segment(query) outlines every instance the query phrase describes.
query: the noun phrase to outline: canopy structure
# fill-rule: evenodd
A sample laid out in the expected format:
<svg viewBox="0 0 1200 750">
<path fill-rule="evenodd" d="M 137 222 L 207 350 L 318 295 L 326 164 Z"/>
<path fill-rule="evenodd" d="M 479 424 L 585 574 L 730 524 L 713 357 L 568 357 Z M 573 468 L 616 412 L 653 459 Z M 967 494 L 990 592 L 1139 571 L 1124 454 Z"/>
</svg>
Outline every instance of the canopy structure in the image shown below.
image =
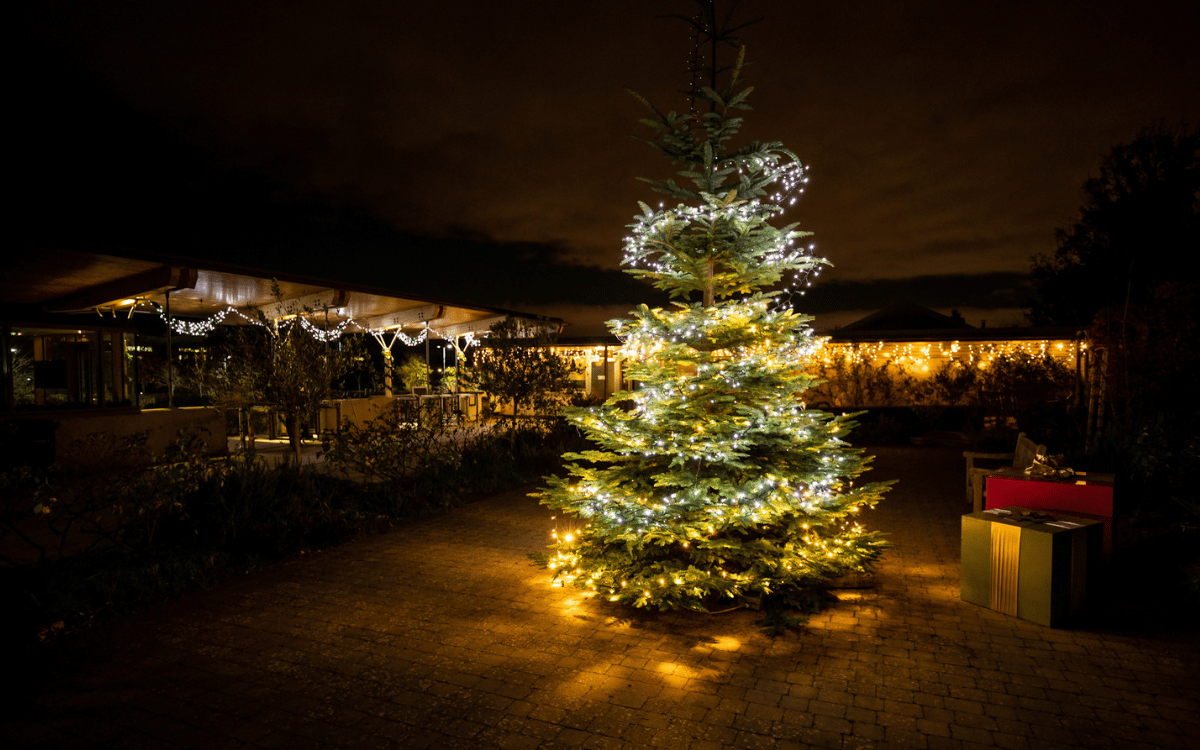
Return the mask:
<svg viewBox="0 0 1200 750">
<path fill-rule="evenodd" d="M 378 287 L 297 276 L 286 272 L 244 268 L 186 258 L 131 256 L 102 251 L 40 247 L 9 264 L 0 278 L 0 299 L 5 307 L 3 314 L 8 320 L 35 319 L 83 314 L 118 320 L 131 317 L 134 312 L 150 312 L 172 317 L 237 325 L 259 319 L 259 312 L 270 321 L 309 312 L 321 327 L 377 333 L 405 329 L 429 329 L 434 336 L 449 338 L 481 333 L 508 315 L 534 320 L 548 327 L 559 328 L 563 321 L 488 307 L 431 299 Z"/>
</svg>

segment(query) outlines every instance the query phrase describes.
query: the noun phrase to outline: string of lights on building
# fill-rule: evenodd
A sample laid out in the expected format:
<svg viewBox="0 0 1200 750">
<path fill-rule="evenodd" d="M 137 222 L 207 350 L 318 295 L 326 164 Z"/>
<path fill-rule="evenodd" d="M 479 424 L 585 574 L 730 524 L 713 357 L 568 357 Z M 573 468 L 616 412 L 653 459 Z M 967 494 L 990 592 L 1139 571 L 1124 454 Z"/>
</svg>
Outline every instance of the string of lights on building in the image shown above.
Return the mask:
<svg viewBox="0 0 1200 750">
<path fill-rule="evenodd" d="M 925 342 L 833 342 L 826 339 L 814 354 L 820 364 L 831 365 L 838 361 L 845 361 L 852 364 L 890 362 L 915 374 L 929 372 L 950 359 L 985 368 L 998 358 L 1020 354 L 1035 358 L 1051 357 L 1062 362 L 1073 364 L 1077 356 L 1087 348 L 1087 343 L 1070 340 L 1004 340 L 965 342 L 957 341 Z"/>
<path fill-rule="evenodd" d="M 354 328 L 358 332 L 373 335 L 383 343 L 382 336 L 387 333 L 392 334 L 392 345 L 398 339 L 406 346 L 415 346 L 424 342 L 431 334 L 448 340 L 446 336 L 425 324 L 418 334 L 410 336 L 398 328 L 387 329 L 383 328 L 375 329 L 364 326 L 352 318 L 348 318 L 335 326 L 327 329 L 320 328 L 303 315 L 296 316 L 305 330 L 316 339 L 325 342 L 335 341 Z M 182 335 L 203 337 L 209 335 L 231 314 L 236 315 L 248 323 L 265 327 L 268 323 L 261 319 L 250 316 L 232 306 L 218 312 L 203 320 L 188 320 L 175 317 L 168 317 L 164 307 L 158 306 L 158 312 L 162 320 L 176 333 Z M 474 334 L 466 332 L 464 348 L 468 348 L 477 342 Z"/>
</svg>

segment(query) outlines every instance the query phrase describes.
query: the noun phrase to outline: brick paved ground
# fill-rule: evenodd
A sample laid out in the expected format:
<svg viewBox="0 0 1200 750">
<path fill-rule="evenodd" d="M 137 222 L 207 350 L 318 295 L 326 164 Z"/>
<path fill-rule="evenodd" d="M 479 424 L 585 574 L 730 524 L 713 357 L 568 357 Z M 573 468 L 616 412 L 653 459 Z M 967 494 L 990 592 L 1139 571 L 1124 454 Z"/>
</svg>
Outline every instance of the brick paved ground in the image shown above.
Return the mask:
<svg viewBox="0 0 1200 750">
<path fill-rule="evenodd" d="M 433 519 L 304 558 L 168 604 L 88 639 L 80 657 L 57 670 L 16 720 L 0 726 L 0 745 L 40 747 L 305 748 L 309 747 L 552 748 L 883 748 L 1200 747 L 1200 660 L 1189 636 L 1167 632 L 1048 629 L 963 603 L 958 598 L 962 460 L 953 450 L 880 448 L 876 478 L 901 477 L 901 486 L 869 517 L 894 539 L 874 590 L 840 592 L 840 601 L 802 632 L 771 640 L 754 629 L 755 614 L 636 616 L 556 587 L 525 558 L 548 538 L 549 514 L 519 492 L 500 496 Z"/>
</svg>

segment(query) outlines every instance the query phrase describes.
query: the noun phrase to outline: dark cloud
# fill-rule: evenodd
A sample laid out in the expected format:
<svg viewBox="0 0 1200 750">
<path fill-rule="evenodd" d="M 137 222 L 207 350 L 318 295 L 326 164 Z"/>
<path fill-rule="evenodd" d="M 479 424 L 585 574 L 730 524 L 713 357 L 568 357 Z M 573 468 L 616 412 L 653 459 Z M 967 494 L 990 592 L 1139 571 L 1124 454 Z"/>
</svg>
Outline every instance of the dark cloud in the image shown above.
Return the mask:
<svg viewBox="0 0 1200 750">
<path fill-rule="evenodd" d="M 513 260 L 522 273 L 493 276 L 479 294 L 511 283 L 510 301 L 550 305 L 549 296 L 572 302 L 627 290 L 620 282 L 587 283 L 589 273 L 616 280 L 623 234 L 639 200 L 658 201 L 635 176 L 667 176 L 671 167 L 633 139 L 642 110 L 622 89 L 629 85 L 665 108 L 683 109 L 688 33 L 662 15 L 691 9 L 687 0 L 649 0 L 397 3 L 374 0 L 248 3 L 218 0 L 115 4 L 99 0 L 66 0 L 23 8 L 15 118 L 24 134 L 25 222 L 42 230 L 100 232 L 204 250 L 233 245 L 270 260 L 273 253 L 366 268 L 423 253 L 421 235 L 448 242 L 480 272 L 485 261 L 535 248 L 536 266 Z M 1032 254 L 1053 250 L 1053 231 L 1077 211 L 1079 188 L 1107 150 L 1156 118 L 1172 122 L 1200 119 L 1200 6 L 1159 0 L 1135 4 L 1020 0 L 1000 7 L 942 1 L 798 3 L 787 0 L 747 0 L 744 13 L 767 20 L 744 31 L 754 92 L 745 135 L 785 143 L 813 168 L 810 190 L 785 218 L 815 232 L 819 251 L 835 263 L 824 282 L 848 284 L 831 294 L 875 310 L 898 289 L 933 307 L 960 278 L 976 302 L 991 295 L 981 280 L 1024 271 Z"/>
<path fill-rule="evenodd" d="M 803 312 L 816 314 L 842 310 L 867 310 L 891 307 L 907 303 L 919 304 L 932 308 L 1008 309 L 1021 307 L 1027 303 L 1032 290 L 1026 274 L 1007 272 L 994 273 L 925 275 L 899 279 L 886 279 L 866 281 L 835 280 L 816 283 L 795 306 Z"/>
</svg>

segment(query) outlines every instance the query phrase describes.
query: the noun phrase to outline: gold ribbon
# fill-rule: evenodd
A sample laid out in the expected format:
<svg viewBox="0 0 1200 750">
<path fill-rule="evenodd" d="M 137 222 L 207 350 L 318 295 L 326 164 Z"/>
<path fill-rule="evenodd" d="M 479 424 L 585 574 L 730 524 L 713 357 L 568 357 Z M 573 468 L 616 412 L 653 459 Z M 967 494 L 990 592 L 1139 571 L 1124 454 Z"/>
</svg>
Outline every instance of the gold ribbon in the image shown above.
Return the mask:
<svg viewBox="0 0 1200 750">
<path fill-rule="evenodd" d="M 990 562 L 991 566 L 990 609 L 1014 616 L 1017 616 L 1017 601 L 1021 527 L 998 522 L 991 524 Z"/>
</svg>

